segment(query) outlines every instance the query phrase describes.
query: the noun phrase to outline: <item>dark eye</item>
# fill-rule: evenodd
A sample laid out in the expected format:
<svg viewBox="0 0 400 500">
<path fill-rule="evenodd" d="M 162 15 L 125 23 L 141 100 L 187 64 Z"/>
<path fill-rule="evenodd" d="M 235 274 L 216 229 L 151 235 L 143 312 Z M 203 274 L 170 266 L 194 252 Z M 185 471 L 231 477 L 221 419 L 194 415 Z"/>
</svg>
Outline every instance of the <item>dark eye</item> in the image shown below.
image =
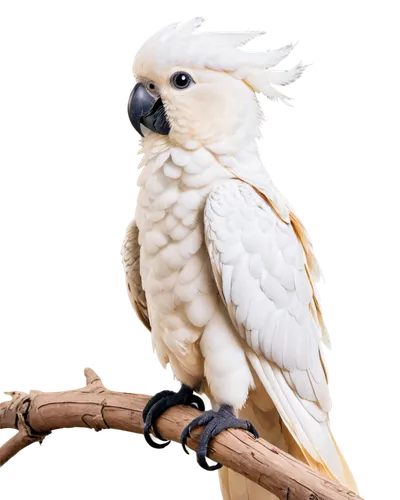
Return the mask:
<svg viewBox="0 0 400 500">
<path fill-rule="evenodd" d="M 149 92 L 154 94 L 155 93 L 157 92 L 157 87 L 155 83 L 151 82 L 147 82 L 146 87 L 146 88 Z"/>
<path fill-rule="evenodd" d="M 171 76 L 171 83 L 173 87 L 180 90 L 188 88 L 192 83 L 194 83 L 192 78 L 188 73 L 184 72 L 177 72 Z"/>
</svg>

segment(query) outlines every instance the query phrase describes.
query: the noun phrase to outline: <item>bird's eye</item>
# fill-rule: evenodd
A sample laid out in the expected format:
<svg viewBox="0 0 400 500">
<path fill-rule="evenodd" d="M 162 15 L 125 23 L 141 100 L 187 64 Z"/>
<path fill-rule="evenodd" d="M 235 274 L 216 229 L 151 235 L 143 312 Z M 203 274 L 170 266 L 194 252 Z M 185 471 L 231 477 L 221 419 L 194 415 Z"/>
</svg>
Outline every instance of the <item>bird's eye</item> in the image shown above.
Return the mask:
<svg viewBox="0 0 400 500">
<path fill-rule="evenodd" d="M 179 71 L 173 74 L 171 78 L 171 85 L 177 89 L 182 90 L 187 88 L 193 83 L 194 83 L 192 78 L 188 73 Z"/>
</svg>

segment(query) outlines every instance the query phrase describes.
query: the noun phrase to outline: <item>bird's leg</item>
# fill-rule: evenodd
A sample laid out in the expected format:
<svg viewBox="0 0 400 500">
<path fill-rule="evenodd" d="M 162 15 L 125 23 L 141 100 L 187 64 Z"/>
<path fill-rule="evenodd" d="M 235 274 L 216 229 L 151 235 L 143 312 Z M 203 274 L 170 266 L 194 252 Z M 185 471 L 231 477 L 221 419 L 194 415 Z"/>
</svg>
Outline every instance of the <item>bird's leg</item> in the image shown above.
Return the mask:
<svg viewBox="0 0 400 500">
<path fill-rule="evenodd" d="M 211 471 L 221 468 L 223 466 L 219 463 L 211 466 L 207 464 L 206 457 L 210 441 L 221 432 L 229 428 L 242 429 L 249 431 L 255 438 L 260 437 L 254 427 L 249 421 L 238 419 L 235 415 L 232 407 L 228 405 L 222 405 L 218 411 L 211 410 L 204 413 L 192 421 L 184 430 L 181 436 L 181 443 L 186 453 L 188 453 L 186 446 L 186 442 L 192 430 L 197 427 L 202 426 L 206 426 L 200 438 L 200 443 L 197 452 L 197 462 L 203 469 Z"/>
<path fill-rule="evenodd" d="M 205 410 L 204 401 L 198 396 L 193 394 L 194 390 L 185 384 L 182 384 L 181 388 L 177 393 L 167 390 L 158 393 L 149 400 L 144 409 L 142 416 L 144 424 L 144 436 L 148 444 L 154 448 L 162 449 L 171 443 L 162 438 L 157 430 L 155 423 L 158 418 L 168 409 L 174 406 L 181 405 L 191 406 L 201 411 Z M 152 430 L 155 436 L 165 443 L 158 443 L 153 440 L 149 431 Z"/>
</svg>

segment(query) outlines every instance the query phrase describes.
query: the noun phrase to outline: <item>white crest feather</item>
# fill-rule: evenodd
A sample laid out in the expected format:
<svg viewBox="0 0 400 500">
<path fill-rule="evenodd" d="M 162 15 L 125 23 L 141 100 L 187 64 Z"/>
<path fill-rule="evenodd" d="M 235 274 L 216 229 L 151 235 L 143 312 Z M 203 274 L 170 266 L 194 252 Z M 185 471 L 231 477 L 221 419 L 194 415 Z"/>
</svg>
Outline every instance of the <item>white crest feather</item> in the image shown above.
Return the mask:
<svg viewBox="0 0 400 500">
<path fill-rule="evenodd" d="M 293 82 L 300 77 L 302 73 L 307 66 L 298 63 L 297 65 L 289 70 L 268 70 L 268 79 L 271 84 L 284 86 L 289 84 Z"/>
<path fill-rule="evenodd" d="M 265 33 L 260 31 L 216 33 L 207 32 L 195 33 L 196 29 L 202 25 L 204 18 L 198 17 L 183 23 L 173 24 L 168 26 L 151 37 L 142 47 L 135 58 L 134 71 L 139 74 L 148 69 L 154 72 L 168 70 L 176 66 L 199 68 L 207 68 L 218 71 L 230 72 L 235 78 L 243 80 L 253 88 L 255 92 L 260 92 L 273 100 L 280 100 L 285 102 L 290 99 L 273 87 L 275 85 L 288 85 L 300 77 L 306 66 L 299 64 L 289 70 L 270 70 L 290 54 L 295 45 L 290 44 L 283 47 L 262 52 L 247 52 L 239 49 L 244 45 L 255 38 Z"/>
<path fill-rule="evenodd" d="M 296 66 L 289 70 L 272 70 L 268 69 L 254 73 L 246 78 L 247 83 L 257 92 L 261 92 L 262 93 L 272 100 L 280 100 L 288 104 L 287 102 L 290 98 L 277 90 L 273 85 L 285 86 L 295 81 L 300 77 L 307 66 L 303 65 L 299 62 Z"/>
<path fill-rule="evenodd" d="M 236 77 L 245 79 L 249 72 L 257 70 L 262 70 L 274 67 L 287 57 L 294 48 L 294 44 L 290 44 L 277 49 L 272 49 L 262 53 L 251 53 L 241 52 L 241 54 L 245 55 L 245 63 L 234 72 Z"/>
</svg>

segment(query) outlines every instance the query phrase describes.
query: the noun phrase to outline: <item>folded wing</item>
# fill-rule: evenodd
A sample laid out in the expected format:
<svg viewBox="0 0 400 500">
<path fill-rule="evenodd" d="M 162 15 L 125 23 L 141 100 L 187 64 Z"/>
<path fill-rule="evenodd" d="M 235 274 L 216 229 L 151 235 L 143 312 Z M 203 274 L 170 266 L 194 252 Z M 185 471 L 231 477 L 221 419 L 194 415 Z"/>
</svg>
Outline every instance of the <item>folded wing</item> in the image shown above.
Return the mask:
<svg viewBox="0 0 400 500">
<path fill-rule="evenodd" d="M 136 313 L 139 318 L 149 331 L 151 330 L 145 293 L 142 287 L 142 282 L 140 272 L 140 246 L 138 241 L 139 231 L 135 220 L 132 220 L 128 226 L 126 232 L 121 251 L 128 295 L 131 303 Z"/>
<path fill-rule="evenodd" d="M 328 416 L 331 406 L 326 374 L 321 356 L 320 347 L 322 333 L 315 307 L 316 302 L 303 246 L 297 235 L 293 223 L 283 221 L 264 198 L 250 185 L 239 180 L 232 180 L 214 188 L 208 197 L 205 209 L 205 238 L 217 285 L 238 333 L 245 342 L 247 355 L 253 368 L 278 410 L 283 422 L 299 446 L 310 464 L 325 472 L 328 477 L 333 477 L 355 490 L 354 480 L 330 432 Z"/>
</svg>

